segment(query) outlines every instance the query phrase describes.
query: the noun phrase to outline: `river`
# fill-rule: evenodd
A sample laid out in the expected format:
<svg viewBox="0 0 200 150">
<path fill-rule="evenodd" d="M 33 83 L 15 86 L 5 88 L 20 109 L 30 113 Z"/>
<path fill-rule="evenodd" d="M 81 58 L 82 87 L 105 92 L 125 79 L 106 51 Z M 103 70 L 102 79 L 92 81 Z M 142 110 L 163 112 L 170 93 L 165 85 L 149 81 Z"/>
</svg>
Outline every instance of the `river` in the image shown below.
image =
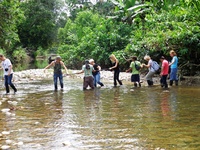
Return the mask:
<svg viewBox="0 0 200 150">
<path fill-rule="evenodd" d="M 86 150 L 90 149 L 95 150 L 104 150 L 108 149 L 123 150 L 167 150 L 175 149 L 196 150 L 200 149 L 200 86 L 188 87 L 184 86 L 172 87 L 168 90 L 163 90 L 158 86 L 150 88 L 142 86 L 142 87 L 130 91 L 130 84 L 124 84 L 123 86 L 114 88 L 110 82 L 106 83 L 104 87 L 93 90 L 82 91 L 82 79 L 71 79 L 69 78 L 64 80 L 64 91 L 60 91 L 54 92 L 52 80 L 35 81 L 17 84 L 18 91 L 16 95 L 4 95 L 5 90 L 2 87 L 0 91 L 1 95 L 0 116 L 0 147 L 3 149 L 9 148 L 19 150 Z"/>
</svg>

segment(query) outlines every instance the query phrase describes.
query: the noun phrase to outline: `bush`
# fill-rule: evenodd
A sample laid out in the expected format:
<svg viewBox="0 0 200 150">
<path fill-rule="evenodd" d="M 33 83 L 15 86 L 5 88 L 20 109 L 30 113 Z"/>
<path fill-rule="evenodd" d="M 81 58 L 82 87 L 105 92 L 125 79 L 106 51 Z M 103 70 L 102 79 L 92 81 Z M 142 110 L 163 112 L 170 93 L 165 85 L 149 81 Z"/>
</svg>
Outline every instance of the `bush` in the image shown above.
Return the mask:
<svg viewBox="0 0 200 150">
<path fill-rule="evenodd" d="M 4 54 L 3 55 L 5 54 L 4 50 L 0 48 L 0 54 Z"/>
<path fill-rule="evenodd" d="M 18 48 L 14 50 L 12 55 L 14 59 L 14 62 L 17 63 L 23 63 L 27 61 L 28 60 L 28 56 L 25 50 L 26 49 L 24 49 L 20 47 L 18 47 Z"/>
</svg>

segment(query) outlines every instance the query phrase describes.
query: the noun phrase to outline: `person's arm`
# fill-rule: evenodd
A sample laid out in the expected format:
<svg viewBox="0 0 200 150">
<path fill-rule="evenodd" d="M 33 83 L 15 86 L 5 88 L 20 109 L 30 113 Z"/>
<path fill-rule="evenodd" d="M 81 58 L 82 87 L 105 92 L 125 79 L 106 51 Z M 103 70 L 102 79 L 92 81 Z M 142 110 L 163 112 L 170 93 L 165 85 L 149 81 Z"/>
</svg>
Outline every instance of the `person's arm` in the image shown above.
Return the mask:
<svg viewBox="0 0 200 150">
<path fill-rule="evenodd" d="M 2 66 L 1 65 L 0 70 L 3 70 Z"/>
<path fill-rule="evenodd" d="M 69 74 L 68 70 L 64 63 L 62 61 L 60 62 L 63 67 L 64 67 L 66 74 Z"/>
<path fill-rule="evenodd" d="M 126 70 L 126 73 L 130 72 L 132 69 L 133 62 L 131 62 L 129 66 L 129 69 Z"/>
<path fill-rule="evenodd" d="M 163 72 L 164 66 L 164 64 L 162 64 L 161 69 L 160 75 L 161 77 Z"/>
<path fill-rule="evenodd" d="M 0 70 L 3 70 L 2 63 L 0 63 Z"/>
<path fill-rule="evenodd" d="M 142 64 L 142 67 L 150 68 L 151 66 L 152 65 L 148 62 L 147 66 L 146 64 Z"/>
<path fill-rule="evenodd" d="M 117 58 L 116 61 L 115 66 L 108 68 L 111 70 L 117 67 L 117 66 L 119 62 Z"/>
<path fill-rule="evenodd" d="M 169 66 L 170 66 L 175 63 L 175 59 L 174 56 L 172 60 L 169 64 Z"/>
<path fill-rule="evenodd" d="M 45 70 L 49 68 L 54 65 L 54 61 L 52 62 L 44 68 L 44 73 L 45 71 Z"/>
<path fill-rule="evenodd" d="M 84 66 L 82 66 L 82 68 L 80 72 L 73 73 L 76 74 L 80 74 L 84 72 Z"/>
<path fill-rule="evenodd" d="M 98 65 L 97 69 L 98 67 L 98 71 L 101 71 L 101 66 Z"/>
<path fill-rule="evenodd" d="M 74 73 L 76 74 L 80 74 L 84 72 L 84 70 L 79 71 L 81 72 Z"/>
<path fill-rule="evenodd" d="M 11 74 L 12 66 L 12 64 L 8 66 L 8 76 Z"/>
<path fill-rule="evenodd" d="M 126 70 L 126 73 L 130 72 L 132 69 L 133 68 L 130 68 Z"/>
</svg>

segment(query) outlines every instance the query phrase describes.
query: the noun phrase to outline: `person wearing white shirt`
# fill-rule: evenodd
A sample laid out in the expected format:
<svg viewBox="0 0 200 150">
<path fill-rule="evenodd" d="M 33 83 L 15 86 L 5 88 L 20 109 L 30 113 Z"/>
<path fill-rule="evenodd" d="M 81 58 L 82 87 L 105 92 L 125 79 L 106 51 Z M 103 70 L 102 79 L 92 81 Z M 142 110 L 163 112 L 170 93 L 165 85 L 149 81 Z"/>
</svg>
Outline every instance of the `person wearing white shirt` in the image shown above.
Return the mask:
<svg viewBox="0 0 200 150">
<path fill-rule="evenodd" d="M 15 92 L 16 94 L 17 90 L 13 83 L 12 84 L 13 73 L 12 64 L 10 60 L 4 56 L 5 55 L 0 54 L 1 67 L 0 69 L 2 69 L 4 73 L 4 81 L 6 82 L 4 82 L 6 89 L 6 94 L 9 94 L 10 91 L 9 86 L 14 90 L 14 94 Z"/>
<path fill-rule="evenodd" d="M 155 71 L 153 67 L 152 68 L 153 64 L 153 61 L 150 56 L 146 55 L 144 58 L 144 60 L 145 60 L 149 63 L 146 65 L 147 64 L 142 64 L 142 67 L 144 67 L 148 68 L 149 71 L 145 77 L 147 81 L 148 85 L 148 86 L 152 86 L 153 84 L 153 77 L 155 73 Z"/>
</svg>

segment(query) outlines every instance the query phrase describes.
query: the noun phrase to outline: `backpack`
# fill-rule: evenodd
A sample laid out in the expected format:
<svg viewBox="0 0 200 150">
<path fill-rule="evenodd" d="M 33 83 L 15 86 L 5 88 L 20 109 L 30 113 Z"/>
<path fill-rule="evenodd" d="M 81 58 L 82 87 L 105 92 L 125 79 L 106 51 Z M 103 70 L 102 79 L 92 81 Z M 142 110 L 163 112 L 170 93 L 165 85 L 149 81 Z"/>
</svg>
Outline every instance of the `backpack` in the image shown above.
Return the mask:
<svg viewBox="0 0 200 150">
<path fill-rule="evenodd" d="M 87 63 L 85 68 L 88 70 L 90 70 L 90 65 L 88 64 Z"/>
<path fill-rule="evenodd" d="M 138 65 L 134 62 L 135 63 L 135 67 L 138 72 L 141 68 L 142 67 Z"/>
<path fill-rule="evenodd" d="M 154 72 L 159 72 L 160 68 L 160 66 L 156 61 L 152 61 L 152 68 L 156 71 Z"/>
<path fill-rule="evenodd" d="M 85 68 L 88 70 L 90 70 L 89 60 L 88 62 L 86 59 L 85 64 Z"/>
</svg>

